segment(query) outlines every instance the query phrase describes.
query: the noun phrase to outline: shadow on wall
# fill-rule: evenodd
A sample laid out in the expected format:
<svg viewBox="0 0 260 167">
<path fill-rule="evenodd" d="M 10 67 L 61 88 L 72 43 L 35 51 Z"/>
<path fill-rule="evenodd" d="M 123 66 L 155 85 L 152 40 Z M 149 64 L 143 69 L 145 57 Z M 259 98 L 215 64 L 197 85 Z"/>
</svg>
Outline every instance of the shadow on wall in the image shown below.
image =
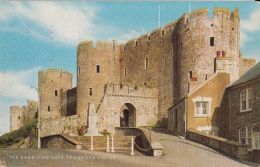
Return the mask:
<svg viewBox="0 0 260 167">
<path fill-rule="evenodd" d="M 157 121 L 157 125 L 161 128 L 166 128 L 167 130 L 168 126 L 168 118 L 162 118 L 161 120 Z"/>
</svg>

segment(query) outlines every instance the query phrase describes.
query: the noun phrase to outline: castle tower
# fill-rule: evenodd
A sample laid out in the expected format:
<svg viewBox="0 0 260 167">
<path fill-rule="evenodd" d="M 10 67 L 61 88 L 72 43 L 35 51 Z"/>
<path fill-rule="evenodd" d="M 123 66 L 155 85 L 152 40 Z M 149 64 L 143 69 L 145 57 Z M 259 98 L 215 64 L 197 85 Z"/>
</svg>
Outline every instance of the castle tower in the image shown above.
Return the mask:
<svg viewBox="0 0 260 167">
<path fill-rule="evenodd" d="M 238 79 L 239 75 L 239 17 L 237 8 L 232 14 L 228 9 L 222 8 L 216 8 L 213 12 L 213 18 L 208 17 L 208 9 L 202 9 L 194 11 L 189 14 L 185 14 L 182 18 L 180 18 L 176 26 L 173 39 L 174 43 L 173 42 L 177 58 L 176 70 L 176 75 L 179 79 L 174 94 L 179 96 L 174 100 L 176 102 L 185 96 L 196 88 L 217 72 L 216 65 L 220 62 L 215 59 L 222 59 L 230 66 L 222 69 L 222 72 L 231 73 L 231 81 Z"/>
<path fill-rule="evenodd" d="M 16 130 L 22 127 L 23 125 L 24 115 L 24 111 L 23 107 L 17 106 L 17 105 L 15 106 L 11 106 L 10 109 L 10 131 Z"/>
<path fill-rule="evenodd" d="M 99 107 L 103 101 L 104 94 L 105 88 L 107 83 L 119 81 L 120 72 L 119 63 L 119 56 L 120 46 L 116 44 L 116 42 L 111 43 L 103 42 L 97 42 L 95 47 L 92 41 L 86 41 L 88 42 L 83 42 L 79 44 L 77 52 L 77 113 L 79 117 L 81 123 L 87 125 L 87 118 L 88 104 L 93 103 L 98 111 Z"/>
<path fill-rule="evenodd" d="M 39 101 L 40 107 L 39 105 L 40 111 L 40 117 L 42 123 L 45 119 L 53 120 L 57 119 L 61 117 L 61 92 L 65 90 L 71 89 L 72 85 L 72 74 L 58 69 L 48 69 L 47 71 L 43 70 L 39 71 L 38 76 L 39 97 L 40 97 Z"/>
</svg>

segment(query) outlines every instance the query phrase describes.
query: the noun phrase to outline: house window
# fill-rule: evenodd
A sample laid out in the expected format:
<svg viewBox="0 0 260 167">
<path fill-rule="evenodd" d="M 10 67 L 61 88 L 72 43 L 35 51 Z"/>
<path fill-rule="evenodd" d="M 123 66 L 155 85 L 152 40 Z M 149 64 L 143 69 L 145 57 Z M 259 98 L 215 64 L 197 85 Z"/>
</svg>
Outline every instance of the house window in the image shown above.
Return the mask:
<svg viewBox="0 0 260 167">
<path fill-rule="evenodd" d="M 253 148 L 252 147 L 252 128 L 250 128 L 246 126 L 242 127 L 239 129 L 239 142 L 243 144 L 247 144 L 249 149 Z"/>
<path fill-rule="evenodd" d="M 100 65 L 96 65 L 96 72 L 99 73 L 100 73 Z"/>
<path fill-rule="evenodd" d="M 253 149 L 255 149 L 260 150 L 260 132 L 255 132 L 257 133 L 253 133 Z"/>
<path fill-rule="evenodd" d="M 251 106 L 250 102 L 251 102 L 253 91 L 252 93 L 252 88 L 248 88 L 243 90 L 240 92 L 240 112 L 244 112 L 249 111 L 252 109 Z"/>
<path fill-rule="evenodd" d="M 58 96 L 58 90 L 55 90 L 55 96 Z"/>
<path fill-rule="evenodd" d="M 148 67 L 148 58 L 145 58 L 145 69 L 149 68 Z"/>
<path fill-rule="evenodd" d="M 193 98 L 194 106 L 195 110 L 194 113 L 195 117 L 206 117 L 210 116 L 211 110 L 210 112 L 211 108 L 211 104 L 212 100 L 210 97 L 195 97 L 197 98 Z"/>
<path fill-rule="evenodd" d="M 214 46 L 214 37 L 210 37 L 210 46 Z"/>
<path fill-rule="evenodd" d="M 89 95 L 92 96 L 92 88 L 89 88 Z"/>
<path fill-rule="evenodd" d="M 49 105 L 48 108 L 49 113 L 51 109 Z"/>
</svg>

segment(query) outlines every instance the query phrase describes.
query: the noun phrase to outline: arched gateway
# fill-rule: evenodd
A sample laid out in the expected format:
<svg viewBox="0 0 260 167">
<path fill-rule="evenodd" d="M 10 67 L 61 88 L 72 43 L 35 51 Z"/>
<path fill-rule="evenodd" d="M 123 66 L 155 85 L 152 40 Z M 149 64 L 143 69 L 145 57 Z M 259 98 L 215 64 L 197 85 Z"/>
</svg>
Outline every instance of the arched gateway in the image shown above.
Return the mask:
<svg viewBox="0 0 260 167">
<path fill-rule="evenodd" d="M 124 103 L 126 104 L 122 105 L 120 112 L 120 127 L 135 127 L 136 125 L 136 109 L 134 105 L 130 103 Z"/>
</svg>

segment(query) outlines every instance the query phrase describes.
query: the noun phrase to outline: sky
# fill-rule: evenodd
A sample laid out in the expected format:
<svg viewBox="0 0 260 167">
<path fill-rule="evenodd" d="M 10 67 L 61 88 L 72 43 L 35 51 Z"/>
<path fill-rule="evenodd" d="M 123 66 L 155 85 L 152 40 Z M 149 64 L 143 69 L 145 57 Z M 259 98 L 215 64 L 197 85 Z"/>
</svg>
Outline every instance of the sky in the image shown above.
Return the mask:
<svg viewBox="0 0 260 167">
<path fill-rule="evenodd" d="M 161 26 L 178 19 L 185 13 L 189 12 L 189 3 L 191 10 L 202 8 L 208 8 L 211 14 L 214 7 L 225 7 L 231 10 L 239 7 L 241 22 L 241 51 L 245 57 L 254 58 L 258 61 L 260 60 L 260 3 L 252 2 L 181 2 L 137 2 L 131 1 L 127 2 L 119 1 L 110 2 L 64 1 L 28 1 L 24 2 L 18 1 L 1 1 L 0 4 L 0 104 L 0 135 L 9 131 L 9 107 L 13 105 L 26 105 L 26 99 L 37 100 L 37 91 L 38 81 L 37 74 L 40 69 L 55 68 L 60 68 L 72 72 L 75 77 L 76 69 L 76 49 L 79 42 L 86 40 L 105 40 L 109 41 L 115 39 L 121 43 L 158 28 L 158 7 L 160 4 L 160 22 Z M 74 77 L 74 87 L 76 81 Z"/>
</svg>

